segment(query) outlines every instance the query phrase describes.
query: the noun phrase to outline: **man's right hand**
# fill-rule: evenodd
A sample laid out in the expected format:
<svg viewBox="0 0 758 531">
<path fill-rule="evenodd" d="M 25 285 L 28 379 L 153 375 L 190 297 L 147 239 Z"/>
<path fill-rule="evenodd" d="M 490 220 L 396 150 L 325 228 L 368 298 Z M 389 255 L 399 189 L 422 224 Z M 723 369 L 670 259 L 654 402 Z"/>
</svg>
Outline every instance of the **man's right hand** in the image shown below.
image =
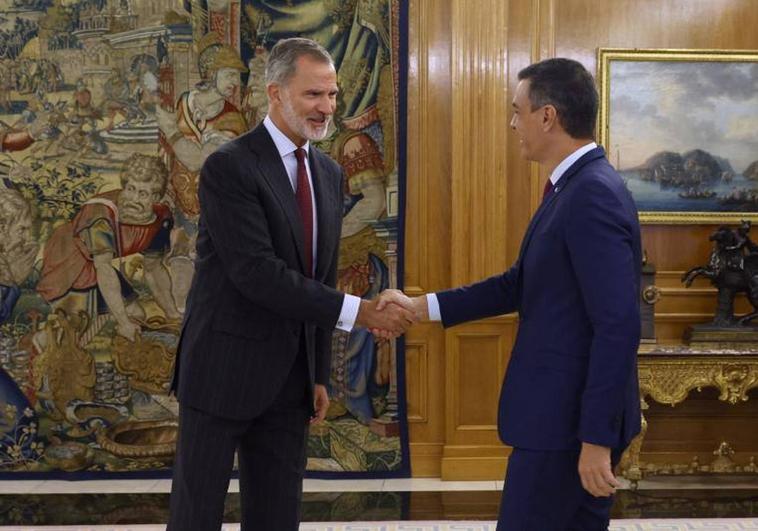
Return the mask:
<svg viewBox="0 0 758 531">
<path fill-rule="evenodd" d="M 378 303 L 377 309 L 381 311 L 389 304 L 395 304 L 401 306 L 414 313 L 416 317 L 416 321 L 425 320 L 429 320 L 429 313 L 428 304 L 426 296 L 421 296 L 412 298 L 408 296 L 400 290 L 394 289 L 386 289 L 377 297 Z"/>
<path fill-rule="evenodd" d="M 381 311 L 388 307 L 399 306 L 404 308 L 414 314 L 414 322 L 429 319 L 429 315 L 428 304 L 426 296 L 410 298 L 401 291 L 396 289 L 387 289 L 380 294 L 376 299 L 378 302 L 377 309 Z M 376 337 L 387 339 L 392 339 L 397 336 L 392 334 L 388 331 L 380 328 L 372 328 L 371 331 Z"/>
<path fill-rule="evenodd" d="M 413 311 L 396 304 L 384 305 L 381 310 L 377 307 L 380 303 L 380 299 L 378 298 L 370 301 L 362 299 L 356 321 L 356 325 L 360 326 L 373 330 L 381 330 L 384 332 L 383 337 L 392 338 L 397 337 L 405 333 L 410 326 L 418 320 Z"/>
<path fill-rule="evenodd" d="M 586 491 L 596 497 L 607 497 L 612 496 L 621 485 L 613 473 L 611 461 L 611 450 L 610 448 L 584 442 L 582 442 L 578 465 L 578 470 L 582 485 Z"/>
</svg>

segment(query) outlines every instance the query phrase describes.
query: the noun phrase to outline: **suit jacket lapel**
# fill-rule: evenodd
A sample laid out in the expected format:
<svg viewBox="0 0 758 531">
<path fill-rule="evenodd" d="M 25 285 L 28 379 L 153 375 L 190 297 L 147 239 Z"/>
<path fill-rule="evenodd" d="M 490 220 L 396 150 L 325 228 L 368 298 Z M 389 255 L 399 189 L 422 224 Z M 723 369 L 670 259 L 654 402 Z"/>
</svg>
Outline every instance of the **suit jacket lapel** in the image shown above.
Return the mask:
<svg viewBox="0 0 758 531">
<path fill-rule="evenodd" d="M 272 139 L 265 127 L 261 123 L 253 132 L 250 137 L 250 147 L 259 154 L 258 161 L 260 172 L 273 191 L 288 219 L 297 250 L 302 270 L 305 270 L 304 230 L 294 192 L 282 160 Z"/>
<path fill-rule="evenodd" d="M 544 213 L 550 206 L 557 196 L 557 193 L 553 192 L 549 197 L 542 202 L 532 219 L 528 227 L 522 243 L 519 255 L 523 256 L 527 249 L 536 228 L 540 220 Z"/>
<path fill-rule="evenodd" d="M 317 223 L 317 247 L 315 277 L 320 279 L 328 265 L 336 241 L 333 233 L 334 229 L 331 222 L 333 218 L 332 212 L 336 207 L 334 200 L 330 195 L 325 179 L 326 171 L 321 162 L 321 153 L 311 145 L 309 161 L 316 203 Z"/>
<path fill-rule="evenodd" d="M 540 206 L 533 217 L 528 227 L 521 246 L 519 257 L 523 257 L 527 250 L 535 230 L 539 222 L 543 215 L 557 198 L 558 194 L 568 185 L 572 177 L 583 167 L 589 162 L 604 156 L 606 154 L 601 146 L 586 153 L 573 164 L 561 177 L 558 183 L 558 189 L 551 194 Z"/>
</svg>

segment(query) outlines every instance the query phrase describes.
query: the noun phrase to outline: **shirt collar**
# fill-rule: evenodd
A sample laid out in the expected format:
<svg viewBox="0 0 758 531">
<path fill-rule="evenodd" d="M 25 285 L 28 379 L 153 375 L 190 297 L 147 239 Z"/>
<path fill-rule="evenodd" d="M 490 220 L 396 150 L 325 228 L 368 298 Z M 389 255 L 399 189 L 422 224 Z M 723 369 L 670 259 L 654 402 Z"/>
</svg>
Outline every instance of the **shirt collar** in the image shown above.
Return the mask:
<svg viewBox="0 0 758 531">
<path fill-rule="evenodd" d="M 273 140 L 281 158 L 283 158 L 288 155 L 294 153 L 298 148 L 274 123 L 268 114 L 263 121 L 264 128 L 266 128 Z M 306 152 L 306 159 L 309 154 L 309 141 L 307 141 L 302 147 Z"/>
<path fill-rule="evenodd" d="M 554 187 L 559 180 L 568 169 L 579 159 L 585 154 L 598 147 L 595 142 L 591 142 L 576 150 L 564 159 L 553 171 L 550 177 L 550 181 L 551 181 Z"/>
</svg>

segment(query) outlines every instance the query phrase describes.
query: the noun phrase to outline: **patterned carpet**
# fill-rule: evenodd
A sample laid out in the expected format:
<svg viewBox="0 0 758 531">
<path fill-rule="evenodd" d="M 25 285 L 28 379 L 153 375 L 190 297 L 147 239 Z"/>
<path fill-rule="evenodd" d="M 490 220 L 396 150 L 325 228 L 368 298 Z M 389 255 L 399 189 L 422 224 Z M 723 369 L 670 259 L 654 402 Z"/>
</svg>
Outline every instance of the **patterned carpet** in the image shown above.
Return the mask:
<svg viewBox="0 0 758 531">
<path fill-rule="evenodd" d="M 614 520 L 611 524 L 610 531 L 758 531 L 758 519 L 703 519 L 693 520 L 671 519 L 661 519 L 659 520 Z M 495 522 L 422 522 L 417 522 L 311 523 L 301 525 L 300 531 L 495 531 Z M 133 526 L 44 526 L 0 527 L 0 531 L 163 531 L 166 526 L 148 525 L 135 525 Z M 239 531 L 239 525 L 224 525 L 222 531 Z"/>
</svg>

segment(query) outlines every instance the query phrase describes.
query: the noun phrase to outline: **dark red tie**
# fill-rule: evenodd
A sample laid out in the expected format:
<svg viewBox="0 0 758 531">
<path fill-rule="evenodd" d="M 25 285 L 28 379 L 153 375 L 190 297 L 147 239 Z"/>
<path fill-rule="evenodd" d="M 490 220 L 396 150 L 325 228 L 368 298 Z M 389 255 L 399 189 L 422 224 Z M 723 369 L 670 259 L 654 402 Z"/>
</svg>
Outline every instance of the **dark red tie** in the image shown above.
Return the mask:
<svg viewBox="0 0 758 531">
<path fill-rule="evenodd" d="M 313 277 L 312 257 L 313 259 L 313 206 L 311 194 L 311 190 L 306 167 L 306 152 L 303 148 L 299 148 L 294 152 L 297 159 L 297 180 L 296 199 L 302 220 L 304 231 L 304 238 L 306 261 L 306 276 Z"/>
<path fill-rule="evenodd" d="M 553 186 L 552 181 L 548 179 L 543 190 L 543 202 L 553 190 Z"/>
</svg>

